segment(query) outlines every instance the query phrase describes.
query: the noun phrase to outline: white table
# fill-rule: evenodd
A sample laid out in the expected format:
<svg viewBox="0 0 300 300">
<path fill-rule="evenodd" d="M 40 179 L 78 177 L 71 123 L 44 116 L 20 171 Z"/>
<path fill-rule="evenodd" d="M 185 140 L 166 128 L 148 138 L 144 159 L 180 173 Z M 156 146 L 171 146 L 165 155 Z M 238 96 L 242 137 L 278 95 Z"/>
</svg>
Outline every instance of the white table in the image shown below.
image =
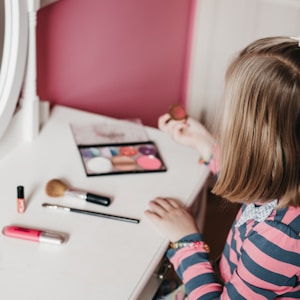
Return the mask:
<svg viewBox="0 0 300 300">
<path fill-rule="evenodd" d="M 143 291 L 168 246 L 168 241 L 143 214 L 149 201 L 157 196 L 178 198 L 188 205 L 192 203 L 207 178 L 208 172 L 205 167 L 198 164 L 198 154 L 193 150 L 175 143 L 166 135 L 156 129 L 146 127 L 151 140 L 155 141 L 168 168 L 167 173 L 132 174 L 91 177 L 86 176 L 69 126 L 70 122 L 109 119 L 105 117 L 57 105 L 52 111 L 49 119 L 34 142 L 22 144 L 5 156 L 0 162 L 1 197 L 0 202 L 0 224 L 1 228 L 7 225 L 14 224 L 62 232 L 70 236 L 65 244 L 57 246 L 15 239 L 0 235 L 0 299 L 11 300 L 68 300 L 88 300 L 103 299 L 108 300 L 143 299 Z M 69 197 L 51 198 L 45 194 L 45 184 L 52 178 L 66 179 L 73 186 L 91 192 L 109 195 L 114 199 L 109 207 L 104 207 L 82 202 Z M 43 202 L 58 203 L 69 206 L 142 219 L 140 225 L 53 210 L 42 207 Z M 23 215 L 16 212 L 16 188 L 19 184 L 24 186 L 27 203 L 27 210 Z"/>
</svg>

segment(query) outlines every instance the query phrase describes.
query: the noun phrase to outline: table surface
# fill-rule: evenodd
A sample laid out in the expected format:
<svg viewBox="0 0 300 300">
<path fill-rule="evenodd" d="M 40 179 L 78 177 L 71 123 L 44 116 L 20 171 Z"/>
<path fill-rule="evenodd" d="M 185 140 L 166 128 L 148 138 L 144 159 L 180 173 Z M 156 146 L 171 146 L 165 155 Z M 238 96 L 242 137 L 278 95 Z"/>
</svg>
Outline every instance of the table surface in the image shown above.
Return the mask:
<svg viewBox="0 0 300 300">
<path fill-rule="evenodd" d="M 75 122 L 110 121 L 107 117 L 60 106 L 52 108 L 50 117 L 33 143 L 22 143 L 0 160 L 0 180 L 1 184 L 0 221 L 1 227 L 13 224 L 42 229 L 61 232 L 68 236 L 68 240 L 63 245 L 51 245 L 10 238 L 0 234 L 0 298 L 10 300 L 33 300 L 37 299 L 50 300 L 70 299 L 75 300 L 113 299 L 114 300 L 137 299 L 160 261 L 168 245 L 168 241 L 144 215 L 144 211 L 148 208 L 148 202 L 157 196 L 178 198 L 187 205 L 192 203 L 207 178 L 208 172 L 205 167 L 198 164 L 198 154 L 193 150 L 172 141 L 170 137 L 156 129 L 146 127 L 149 138 L 155 142 L 168 169 L 165 173 L 126 174 L 122 175 L 86 177 L 69 124 Z M 64 179 L 74 187 L 93 193 L 109 195 L 112 199 L 111 206 L 105 207 L 85 202 L 66 196 L 53 199 L 45 194 L 46 183 L 53 178 Z M 41 206 L 43 202 L 56 203 L 72 207 L 137 218 L 141 220 L 140 224 L 135 224 L 48 209 Z M 19 184 L 24 186 L 27 208 L 24 214 L 18 214 L 16 203 L 16 188 Z"/>
</svg>

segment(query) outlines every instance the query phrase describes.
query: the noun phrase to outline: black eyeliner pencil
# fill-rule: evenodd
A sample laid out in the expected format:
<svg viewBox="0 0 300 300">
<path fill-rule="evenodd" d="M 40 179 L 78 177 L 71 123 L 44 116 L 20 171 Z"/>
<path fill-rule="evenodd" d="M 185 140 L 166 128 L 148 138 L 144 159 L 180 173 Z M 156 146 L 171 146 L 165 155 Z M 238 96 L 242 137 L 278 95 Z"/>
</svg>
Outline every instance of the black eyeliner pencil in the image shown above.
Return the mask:
<svg viewBox="0 0 300 300">
<path fill-rule="evenodd" d="M 100 217 L 110 219 L 115 220 L 132 223 L 138 224 L 140 221 L 141 220 L 137 219 L 126 217 L 114 215 L 103 213 L 85 210 L 68 207 L 54 204 L 47 203 L 43 203 L 42 206 L 45 207 L 62 210 L 70 212 L 78 213 L 83 214 Z"/>
</svg>

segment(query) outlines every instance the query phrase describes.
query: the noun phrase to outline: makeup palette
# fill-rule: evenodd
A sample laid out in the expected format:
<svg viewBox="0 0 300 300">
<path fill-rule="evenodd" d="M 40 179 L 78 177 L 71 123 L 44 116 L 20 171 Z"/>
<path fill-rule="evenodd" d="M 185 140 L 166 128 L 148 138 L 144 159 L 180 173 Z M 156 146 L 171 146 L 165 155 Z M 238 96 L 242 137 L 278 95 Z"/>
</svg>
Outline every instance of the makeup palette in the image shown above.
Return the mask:
<svg viewBox="0 0 300 300">
<path fill-rule="evenodd" d="M 94 176 L 120 174 L 137 173 L 160 172 L 165 172 L 167 169 L 160 155 L 157 147 L 153 141 L 144 141 L 146 142 L 123 143 L 92 145 L 79 145 L 78 147 L 83 163 L 85 170 L 87 176 Z"/>
</svg>

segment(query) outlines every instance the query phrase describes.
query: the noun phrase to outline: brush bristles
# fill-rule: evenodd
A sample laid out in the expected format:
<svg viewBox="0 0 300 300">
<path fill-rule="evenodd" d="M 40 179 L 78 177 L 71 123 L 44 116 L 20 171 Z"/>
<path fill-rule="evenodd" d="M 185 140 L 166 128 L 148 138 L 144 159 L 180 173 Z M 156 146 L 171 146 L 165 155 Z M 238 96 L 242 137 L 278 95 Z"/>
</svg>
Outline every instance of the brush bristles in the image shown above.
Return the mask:
<svg viewBox="0 0 300 300">
<path fill-rule="evenodd" d="M 68 187 L 65 183 L 60 180 L 56 179 L 53 179 L 48 182 L 45 189 L 48 196 L 55 197 L 63 196 L 65 192 L 68 188 Z"/>
</svg>

